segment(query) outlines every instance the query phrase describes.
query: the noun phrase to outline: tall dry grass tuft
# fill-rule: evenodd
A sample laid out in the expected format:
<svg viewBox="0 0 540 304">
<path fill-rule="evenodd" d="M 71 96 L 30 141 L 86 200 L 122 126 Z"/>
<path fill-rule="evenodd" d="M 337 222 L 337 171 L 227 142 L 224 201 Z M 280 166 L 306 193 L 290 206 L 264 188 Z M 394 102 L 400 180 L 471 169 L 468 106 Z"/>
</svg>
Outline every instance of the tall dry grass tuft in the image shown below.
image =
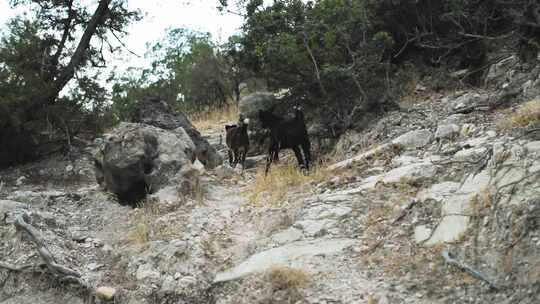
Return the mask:
<svg viewBox="0 0 540 304">
<path fill-rule="evenodd" d="M 540 123 L 540 98 L 536 98 L 523 104 L 518 108 L 516 112 L 510 114 L 498 124 L 499 129 L 508 131 L 517 128 L 523 128 L 531 125 Z"/>
<path fill-rule="evenodd" d="M 210 130 L 223 127 L 219 122 L 230 122 L 238 120 L 239 111 L 237 105 L 229 103 L 226 106 L 218 108 L 212 108 L 206 111 L 202 112 L 198 112 L 189 114 L 188 116 L 190 120 L 197 129 L 201 131 Z"/>
<path fill-rule="evenodd" d="M 138 206 L 135 210 L 134 221 L 135 225 L 128 234 L 127 239 L 132 244 L 145 244 L 154 240 L 170 240 L 178 238 L 182 233 L 182 226 L 178 223 L 172 223 L 157 220 L 163 212 L 158 206 L 150 201 L 143 201 L 138 204 Z"/>
<path fill-rule="evenodd" d="M 267 270 L 266 270 L 263 276 L 266 282 L 267 282 L 276 290 L 280 290 L 297 289 L 302 288 L 309 284 L 310 280 L 309 275 L 305 272 L 303 270 L 289 267 L 273 267 Z"/>
<path fill-rule="evenodd" d="M 314 188 L 317 184 L 328 180 L 332 177 L 339 175 L 344 175 L 351 172 L 343 170 L 339 172 L 327 170 L 324 164 L 312 168 L 307 176 L 299 170 L 296 164 L 289 164 L 273 166 L 266 177 L 264 173 L 264 168 L 259 168 L 254 182 L 249 185 L 245 192 L 250 203 L 259 206 L 263 204 L 278 205 L 286 199 L 288 194 L 297 190 L 305 191 Z"/>
</svg>

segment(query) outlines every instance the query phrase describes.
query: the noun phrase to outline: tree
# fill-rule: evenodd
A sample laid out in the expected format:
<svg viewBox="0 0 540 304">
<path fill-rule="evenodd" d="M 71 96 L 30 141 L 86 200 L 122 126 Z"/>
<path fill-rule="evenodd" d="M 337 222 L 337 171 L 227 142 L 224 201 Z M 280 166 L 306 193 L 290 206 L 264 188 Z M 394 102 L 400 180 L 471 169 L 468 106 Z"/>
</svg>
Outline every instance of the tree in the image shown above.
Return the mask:
<svg viewBox="0 0 540 304">
<path fill-rule="evenodd" d="M 120 39 L 124 33 L 123 28 L 131 22 L 139 19 L 139 13 L 127 10 L 124 0 L 99 0 L 92 14 L 83 1 L 65 0 L 61 1 L 51 0 L 11 0 L 13 6 L 29 6 L 34 8 L 35 13 L 29 17 L 19 16 L 10 22 L 7 33 L 0 41 L 0 102 L 10 118 L 5 120 L 0 135 L 0 145 L 11 141 L 15 134 L 20 141 L 10 142 L 10 149 L 4 150 L 0 166 L 7 165 L 34 158 L 43 152 L 40 148 L 47 141 L 42 135 L 43 126 L 46 122 L 51 129 L 61 128 L 63 134 L 68 133 L 69 121 L 66 116 L 54 113 L 53 109 L 58 109 L 59 105 L 82 109 L 76 101 L 67 102 L 66 98 L 58 98 L 60 93 L 75 76 L 89 68 L 101 67 L 106 64 L 103 53 L 106 49 L 110 51 L 116 51 L 113 40 Z M 76 77 L 84 82 L 85 77 Z M 63 142 L 68 142 L 70 138 L 64 138 Z"/>
<path fill-rule="evenodd" d="M 209 107 L 218 107 L 223 106 L 230 100 L 235 99 L 235 71 L 227 54 L 223 53 L 213 41 L 209 33 L 203 33 L 181 28 L 168 30 L 164 38 L 152 45 L 146 55 L 152 60 L 151 68 L 140 71 L 132 70 L 120 78 L 120 82 L 113 88 L 113 107 L 121 111 L 128 110 L 137 99 L 146 94 L 154 94 L 159 95 L 170 102 L 173 106 L 185 111 L 202 111 Z M 117 115 L 125 117 L 125 112 Z"/>
</svg>

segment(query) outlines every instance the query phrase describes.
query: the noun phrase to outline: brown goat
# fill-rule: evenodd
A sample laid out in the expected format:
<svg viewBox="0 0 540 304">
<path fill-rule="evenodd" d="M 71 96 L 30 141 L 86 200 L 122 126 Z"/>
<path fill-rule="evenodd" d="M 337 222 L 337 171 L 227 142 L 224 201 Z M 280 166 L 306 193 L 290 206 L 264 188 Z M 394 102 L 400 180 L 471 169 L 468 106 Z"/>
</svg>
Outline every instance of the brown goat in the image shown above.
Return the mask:
<svg viewBox="0 0 540 304">
<path fill-rule="evenodd" d="M 247 131 L 249 119 L 245 119 L 241 116 L 237 125 L 225 125 L 226 135 L 226 144 L 229 150 L 228 151 L 229 163 L 233 168 L 240 162 L 243 168 L 248 150 L 249 150 L 249 137 Z"/>
</svg>

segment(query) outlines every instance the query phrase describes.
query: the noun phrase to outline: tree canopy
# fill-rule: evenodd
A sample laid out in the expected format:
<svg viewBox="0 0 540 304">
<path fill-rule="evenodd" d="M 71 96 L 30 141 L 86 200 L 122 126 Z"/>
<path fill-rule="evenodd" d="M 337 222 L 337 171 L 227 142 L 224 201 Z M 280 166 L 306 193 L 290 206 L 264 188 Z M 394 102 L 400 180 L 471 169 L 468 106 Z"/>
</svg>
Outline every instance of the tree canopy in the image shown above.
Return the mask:
<svg viewBox="0 0 540 304">
<path fill-rule="evenodd" d="M 104 53 L 117 51 L 114 40 L 119 39 L 124 35 L 123 28 L 133 21 L 139 19 L 139 13 L 128 10 L 124 0 L 99 0 L 96 5 L 88 6 L 85 1 L 67 0 L 63 1 L 13 0 L 10 5 L 31 7 L 33 13 L 26 16 L 18 16 L 8 24 L 6 33 L 0 41 L 0 106 L 2 110 L 1 122 L 0 145 L 8 147 L 1 156 L 0 165 L 10 164 L 14 162 L 35 157 L 42 153 L 37 147 L 42 147 L 47 138 L 53 138 L 53 129 L 62 128 L 62 134 L 71 132 L 72 117 L 66 116 L 66 111 L 82 113 L 83 106 L 79 100 L 71 100 L 67 98 L 59 98 L 59 94 L 74 77 L 79 82 L 76 86 L 87 92 L 91 89 L 96 93 L 101 89 L 95 83 L 89 87 L 89 78 L 80 73 L 89 67 L 101 67 L 106 65 Z M 44 128 L 50 130 L 48 136 L 42 137 Z M 13 138 L 21 138 L 21 142 L 13 141 Z"/>
</svg>

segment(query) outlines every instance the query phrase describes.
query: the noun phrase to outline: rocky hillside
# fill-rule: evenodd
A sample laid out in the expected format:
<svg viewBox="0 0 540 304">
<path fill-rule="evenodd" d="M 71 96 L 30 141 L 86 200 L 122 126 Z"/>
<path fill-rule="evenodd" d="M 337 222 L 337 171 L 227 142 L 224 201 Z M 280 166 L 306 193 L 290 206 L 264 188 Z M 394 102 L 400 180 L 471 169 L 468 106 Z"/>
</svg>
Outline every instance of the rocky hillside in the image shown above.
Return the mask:
<svg viewBox="0 0 540 304">
<path fill-rule="evenodd" d="M 540 292 L 540 90 L 539 69 L 521 70 L 507 60 L 493 66 L 487 78 L 491 90 L 467 90 L 445 94 L 425 92 L 418 86 L 417 101 L 387 115 L 359 134 L 352 131 L 341 138 L 331 159 L 323 162 L 307 176 L 300 174 L 286 155 L 266 179 L 261 173 L 265 156 L 249 157 L 244 171 L 223 165 L 211 169 L 196 161 L 193 166 L 181 161 L 196 151 L 174 152 L 175 143 L 160 138 L 186 138 L 145 127 L 144 142 L 156 135 L 160 157 L 149 157 L 153 166 L 167 169 L 190 166 L 191 183 L 187 186 L 176 176 L 165 179 L 144 170 L 141 179 L 159 180 L 154 192 L 135 208 L 120 205 L 116 198 L 95 183 L 92 154 L 100 148 L 100 141 L 70 153 L 69 157 L 59 156 L 0 172 L 0 304 L 47 303 L 339 303 L 538 303 Z M 213 128 L 202 132 L 212 147 L 224 155 L 221 121 Z M 137 135 L 131 135 L 130 151 L 137 151 Z M 109 136 L 123 134 L 113 130 Z"/>
</svg>

